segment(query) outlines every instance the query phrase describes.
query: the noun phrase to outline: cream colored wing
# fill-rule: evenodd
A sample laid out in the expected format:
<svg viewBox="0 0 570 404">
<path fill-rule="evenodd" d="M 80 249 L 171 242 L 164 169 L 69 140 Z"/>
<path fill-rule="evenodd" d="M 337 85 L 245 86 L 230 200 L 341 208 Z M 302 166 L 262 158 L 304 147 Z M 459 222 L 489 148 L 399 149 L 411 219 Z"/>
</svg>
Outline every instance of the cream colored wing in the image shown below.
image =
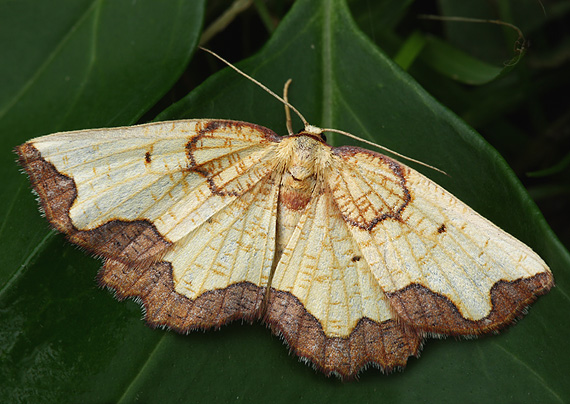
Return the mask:
<svg viewBox="0 0 570 404">
<path fill-rule="evenodd" d="M 553 284 L 552 274 L 542 259 L 528 247 L 481 216 L 448 192 L 414 170 L 382 155 L 358 148 L 342 147 L 334 150 L 335 158 L 328 180 L 336 202 L 377 282 L 386 295 L 397 317 L 422 332 L 458 335 L 483 333 L 497 329 L 513 321 L 536 296 L 547 292 Z"/>
<path fill-rule="evenodd" d="M 107 261 L 99 276 L 101 283 L 114 289 L 119 298 L 134 296 L 141 299 L 145 307 L 146 319 L 152 326 L 166 326 L 183 333 L 196 328 L 218 327 L 234 319 L 245 319 L 251 321 L 260 317 L 261 306 L 269 278 L 275 251 L 275 227 L 280 174 L 275 172 L 258 182 L 249 192 L 244 193 L 173 245 L 164 255 L 160 261 L 149 265 L 134 265 L 113 260 Z"/>
<path fill-rule="evenodd" d="M 207 291 L 226 288 L 237 283 L 248 282 L 260 287 L 267 287 L 275 250 L 275 227 L 280 174 L 274 172 L 270 177 L 261 181 L 248 192 L 242 195 L 225 208 L 214 215 L 204 224 L 181 239 L 162 259 L 171 263 L 173 280 L 177 292 L 193 300 Z"/>
<path fill-rule="evenodd" d="M 55 227 L 68 234 L 71 240 L 107 258 L 145 259 L 184 237 L 253 187 L 273 170 L 273 154 L 280 137 L 260 126 L 239 122 L 207 120 L 189 120 L 155 123 L 131 127 L 59 133 L 34 139 L 19 147 L 20 161 L 28 173 L 48 218 Z M 141 250 L 138 258 L 123 252 L 124 247 L 134 243 Z"/>
<path fill-rule="evenodd" d="M 167 122 L 132 127 L 61 133 L 34 139 L 18 148 L 21 163 L 28 173 L 50 222 L 75 242 L 106 258 L 104 266 L 99 274 L 100 285 L 111 287 L 119 298 L 131 296 L 143 301 L 147 321 L 153 326 L 167 326 L 182 332 L 197 328 L 215 327 L 236 318 L 253 319 L 258 317 L 274 257 L 276 214 L 280 173 L 274 170 L 274 150 L 280 139 L 270 130 L 251 124 L 228 121 L 200 120 Z"/>
<path fill-rule="evenodd" d="M 332 200 L 328 187 L 319 186 L 305 209 L 276 267 L 272 281 L 266 320 L 276 332 L 282 335 L 296 354 L 310 360 L 327 374 L 335 373 L 345 377 L 353 376 L 368 363 L 373 363 L 387 371 L 398 366 L 404 366 L 409 356 L 417 354 L 422 340 L 412 331 L 399 325 L 393 316 L 387 299 L 371 271 L 340 212 Z"/>
</svg>

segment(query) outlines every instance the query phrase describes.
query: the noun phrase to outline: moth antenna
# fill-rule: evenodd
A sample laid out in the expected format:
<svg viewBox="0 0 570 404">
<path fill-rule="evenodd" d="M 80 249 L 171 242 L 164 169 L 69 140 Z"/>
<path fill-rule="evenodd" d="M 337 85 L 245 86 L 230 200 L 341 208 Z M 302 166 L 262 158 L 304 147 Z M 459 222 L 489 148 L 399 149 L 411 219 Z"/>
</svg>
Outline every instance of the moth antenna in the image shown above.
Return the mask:
<svg viewBox="0 0 570 404">
<path fill-rule="evenodd" d="M 444 171 L 415 159 L 403 155 L 392 150 L 344 131 L 335 129 L 323 129 L 312 126 L 296 108 L 288 102 L 287 97 L 288 88 L 292 80 L 290 79 L 285 83 L 284 90 L 284 99 L 263 84 L 239 69 L 229 62 L 214 52 L 206 48 L 199 46 L 200 49 L 212 55 L 240 74 L 256 84 L 268 93 L 283 103 L 285 107 L 285 111 L 287 119 L 287 129 L 289 134 L 293 134 L 289 109 L 293 110 L 303 122 L 306 131 L 311 133 L 318 134 L 325 131 L 338 133 L 378 148 L 406 160 L 414 162 L 444 174 L 449 175 Z"/>
<path fill-rule="evenodd" d="M 291 118 L 290 109 L 288 105 L 284 104 L 285 109 L 286 121 L 286 127 L 289 134 L 289 135 L 293 135 L 292 122 Z M 288 89 L 292 81 L 292 79 L 288 79 L 285 83 L 283 93 L 283 98 L 288 104 Z"/>
<path fill-rule="evenodd" d="M 394 151 L 386 147 L 377 144 L 344 131 L 335 129 L 322 129 L 322 131 L 337 133 L 341 134 L 348 137 L 383 150 L 401 158 L 421 165 L 434 170 L 443 174 L 449 176 L 446 172 L 438 168 L 423 162 L 404 155 Z"/>
<path fill-rule="evenodd" d="M 305 127 L 310 126 L 308 122 L 300 112 L 292 105 L 287 101 L 278 95 L 266 86 L 233 65 L 214 52 L 208 49 L 203 47 L 199 47 L 200 49 L 209 53 L 227 65 L 238 73 L 245 77 L 256 84 L 263 89 L 268 93 L 283 103 L 287 107 L 294 111 L 302 121 Z"/>
</svg>

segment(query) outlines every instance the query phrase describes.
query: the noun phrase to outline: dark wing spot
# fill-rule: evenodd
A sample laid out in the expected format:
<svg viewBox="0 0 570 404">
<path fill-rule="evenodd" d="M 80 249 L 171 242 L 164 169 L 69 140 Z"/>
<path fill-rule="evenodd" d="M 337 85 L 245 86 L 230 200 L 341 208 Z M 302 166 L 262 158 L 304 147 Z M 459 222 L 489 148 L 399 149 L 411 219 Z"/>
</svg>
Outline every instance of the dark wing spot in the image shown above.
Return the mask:
<svg viewBox="0 0 570 404">
<path fill-rule="evenodd" d="M 151 153 L 147 151 L 145 154 L 145 163 L 149 164 L 150 162 L 151 164 Z"/>
<path fill-rule="evenodd" d="M 359 260 L 363 257 L 359 256 L 356 255 L 352 257 L 351 261 L 354 262 L 361 261 Z"/>
<path fill-rule="evenodd" d="M 440 234 L 445 232 L 446 231 L 446 227 L 445 224 L 441 224 L 441 225 L 437 230 L 438 233 Z"/>
</svg>

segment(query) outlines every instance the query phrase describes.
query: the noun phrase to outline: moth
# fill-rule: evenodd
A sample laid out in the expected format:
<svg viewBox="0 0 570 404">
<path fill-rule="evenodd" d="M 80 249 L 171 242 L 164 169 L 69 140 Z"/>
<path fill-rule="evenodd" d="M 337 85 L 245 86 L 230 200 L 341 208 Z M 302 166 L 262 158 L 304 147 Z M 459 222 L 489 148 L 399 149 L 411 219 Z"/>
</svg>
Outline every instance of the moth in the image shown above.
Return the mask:
<svg viewBox="0 0 570 404">
<path fill-rule="evenodd" d="M 144 307 L 146 322 L 153 327 L 164 326 L 181 333 L 196 329 L 217 328 L 233 320 L 262 321 L 286 341 L 291 350 L 326 374 L 350 379 L 370 363 L 385 372 L 404 367 L 409 357 L 418 355 L 425 337 L 437 335 L 469 336 L 495 332 L 513 322 L 537 296 L 547 293 L 554 283 L 552 273 L 542 259 L 527 246 L 488 221 L 457 198 L 415 170 L 387 156 L 358 147 L 332 147 L 325 142 L 322 129 L 310 125 L 286 100 L 267 90 L 297 112 L 306 125 L 301 132 L 293 134 L 288 116 L 288 135 L 282 137 L 265 127 L 238 121 L 202 119 L 162 122 L 126 127 L 65 132 L 35 138 L 16 148 L 21 166 L 25 169 L 48 221 L 69 240 L 103 259 L 104 264 L 98 275 L 99 284 L 115 291 L 117 299 L 136 298 Z"/>
</svg>

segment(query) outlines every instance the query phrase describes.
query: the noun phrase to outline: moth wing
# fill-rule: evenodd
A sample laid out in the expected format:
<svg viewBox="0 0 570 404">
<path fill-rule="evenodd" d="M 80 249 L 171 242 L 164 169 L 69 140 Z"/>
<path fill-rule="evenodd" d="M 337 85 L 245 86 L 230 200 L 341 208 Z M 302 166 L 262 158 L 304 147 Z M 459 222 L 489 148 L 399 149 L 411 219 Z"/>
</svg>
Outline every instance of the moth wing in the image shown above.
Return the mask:
<svg viewBox="0 0 570 404">
<path fill-rule="evenodd" d="M 276 267 L 272 281 L 265 321 L 269 323 L 274 331 L 283 336 L 293 351 L 298 355 L 311 361 L 327 374 L 334 373 L 346 377 L 352 377 L 365 365 L 372 362 L 386 371 L 405 365 L 410 355 L 417 355 L 421 344 L 421 338 L 410 329 L 398 324 L 391 311 L 389 303 L 370 269 L 340 212 L 334 203 L 328 188 L 324 187 L 320 192 L 315 192 L 302 215 Z"/>
<path fill-rule="evenodd" d="M 250 190 L 241 195 L 174 244 L 158 262 L 147 265 L 130 265 L 114 260 L 107 261 L 99 276 L 101 284 L 114 288 L 119 298 L 135 296 L 141 299 L 145 309 L 146 320 L 153 326 L 167 326 L 180 332 L 187 332 L 196 328 L 218 327 L 234 319 L 245 319 L 251 321 L 259 317 L 260 309 L 266 289 L 275 252 L 275 232 L 279 174 L 275 172 L 260 181 Z"/>
<path fill-rule="evenodd" d="M 333 167 L 328 178 L 336 202 L 376 279 L 399 319 L 422 332 L 457 335 L 472 335 L 496 330 L 509 323 L 516 317 L 539 295 L 546 293 L 553 284 L 552 274 L 542 259 L 527 246 L 493 224 L 441 187 L 412 169 L 380 154 L 357 148 L 342 147 L 336 149 Z"/>
<path fill-rule="evenodd" d="M 230 121 L 200 120 L 188 120 L 146 124 L 140 126 L 58 133 L 34 139 L 17 148 L 21 164 L 28 173 L 48 220 L 74 242 L 104 257 L 123 261 L 148 259 L 161 253 L 170 245 L 200 226 L 211 217 L 253 187 L 272 170 L 271 158 L 279 137 L 267 129 L 255 125 Z"/>
</svg>

